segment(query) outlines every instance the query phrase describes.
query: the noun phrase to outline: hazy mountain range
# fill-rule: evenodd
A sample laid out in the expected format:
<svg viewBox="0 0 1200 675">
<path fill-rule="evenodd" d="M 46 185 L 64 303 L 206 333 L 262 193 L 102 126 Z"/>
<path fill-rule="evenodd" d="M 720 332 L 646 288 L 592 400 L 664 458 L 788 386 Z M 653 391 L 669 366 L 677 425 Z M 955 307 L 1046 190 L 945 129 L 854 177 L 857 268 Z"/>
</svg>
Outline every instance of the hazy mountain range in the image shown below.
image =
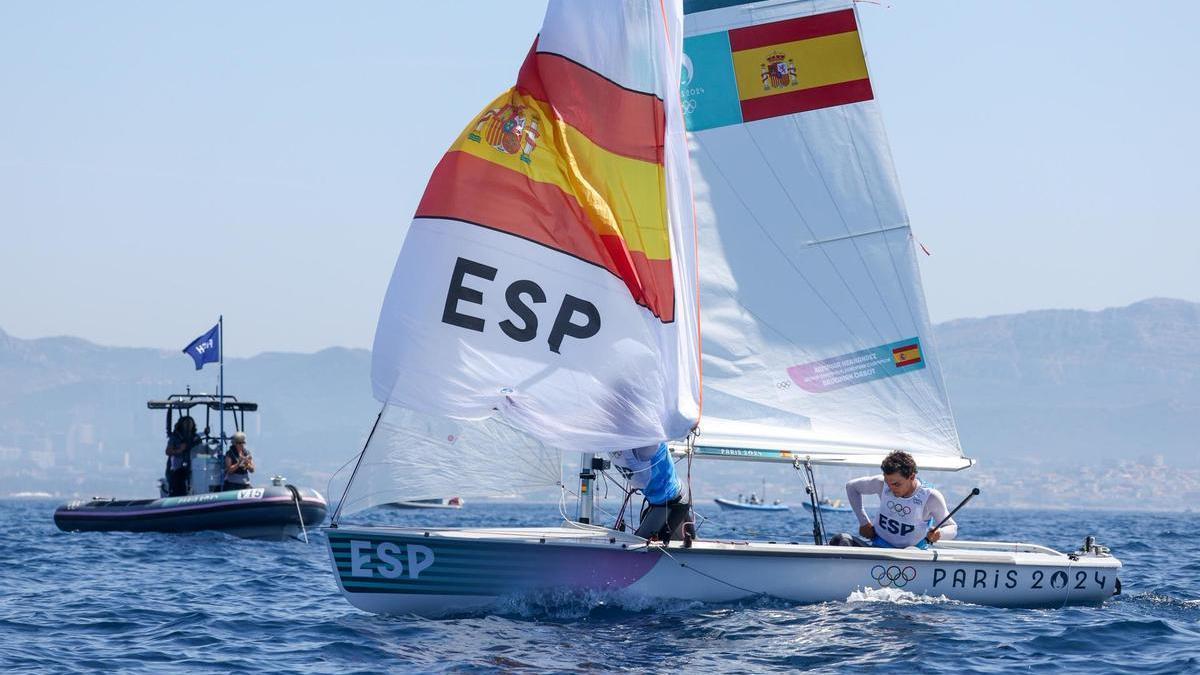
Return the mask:
<svg viewBox="0 0 1200 675">
<path fill-rule="evenodd" d="M 1154 299 L 1104 311 L 1048 310 L 947 322 L 934 328 L 965 450 L 984 468 L 1034 462 L 1100 469 L 1123 458 L 1188 468 L 1197 455 L 1200 432 L 1200 304 L 1178 300 Z M 215 392 L 217 371 L 213 364 L 198 372 L 180 351 L 105 347 L 70 337 L 19 339 L 0 332 L 0 493 L 34 489 L 91 494 L 103 488 L 148 495 L 162 467 L 163 417 L 146 409 L 146 400 L 185 390 Z M 250 430 L 260 465 L 323 489 L 327 475 L 357 451 L 378 409 L 368 390 L 369 351 L 333 347 L 313 354 L 267 353 L 226 362 L 226 391 L 261 404 L 257 422 L 250 418 Z"/>
</svg>

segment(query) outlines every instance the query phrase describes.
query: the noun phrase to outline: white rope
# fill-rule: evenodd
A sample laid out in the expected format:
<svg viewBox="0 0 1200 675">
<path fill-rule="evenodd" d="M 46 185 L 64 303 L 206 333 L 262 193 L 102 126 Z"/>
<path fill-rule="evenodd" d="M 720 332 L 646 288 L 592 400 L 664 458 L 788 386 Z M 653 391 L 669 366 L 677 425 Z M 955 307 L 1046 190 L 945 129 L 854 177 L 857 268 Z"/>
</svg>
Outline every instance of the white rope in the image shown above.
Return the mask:
<svg viewBox="0 0 1200 675">
<path fill-rule="evenodd" d="M 650 545 L 648 543 L 648 548 L 658 549 L 669 558 L 684 568 L 707 578 L 744 592 L 749 593 L 757 597 L 769 597 L 769 594 L 759 591 L 752 590 L 724 580 L 695 568 L 690 566 L 685 562 L 681 562 L 668 551 L 666 546 L 660 544 Z"/>
<path fill-rule="evenodd" d="M 288 487 L 292 494 L 304 540 L 307 545 L 309 543 L 309 539 L 307 535 L 306 528 L 300 506 L 300 496 L 298 490 L 292 486 L 289 485 Z"/>
</svg>

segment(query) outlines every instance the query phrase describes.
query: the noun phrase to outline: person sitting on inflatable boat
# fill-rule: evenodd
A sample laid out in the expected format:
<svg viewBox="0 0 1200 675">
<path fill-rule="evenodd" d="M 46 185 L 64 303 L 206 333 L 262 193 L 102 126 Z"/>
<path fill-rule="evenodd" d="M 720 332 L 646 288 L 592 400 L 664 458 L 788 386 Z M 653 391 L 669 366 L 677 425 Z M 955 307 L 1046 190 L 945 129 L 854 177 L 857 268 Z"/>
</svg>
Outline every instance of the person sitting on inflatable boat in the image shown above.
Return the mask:
<svg viewBox="0 0 1200 675">
<path fill-rule="evenodd" d="M 645 538 L 657 538 L 665 544 L 672 539 L 682 539 L 685 531 L 690 535 L 694 530 L 691 524 L 691 505 L 684 492 L 666 443 L 613 452 L 609 455 L 612 462 L 628 480 L 631 490 L 641 490 L 648 505 L 644 511 L 635 535 Z"/>
<path fill-rule="evenodd" d="M 829 540 L 831 545 L 884 547 L 888 548 L 925 547 L 942 539 L 952 540 L 957 534 L 957 524 L 951 518 L 939 529 L 930 529 L 949 515 L 944 497 L 938 490 L 923 485 L 917 477 L 917 466 L 911 455 L 900 450 L 889 454 L 881 464 L 882 476 L 869 476 L 851 480 L 846 485 L 848 500 L 860 523 L 859 538 L 842 532 Z M 873 522 L 862 506 L 863 495 L 878 495 L 880 499 L 879 511 Z"/>
</svg>

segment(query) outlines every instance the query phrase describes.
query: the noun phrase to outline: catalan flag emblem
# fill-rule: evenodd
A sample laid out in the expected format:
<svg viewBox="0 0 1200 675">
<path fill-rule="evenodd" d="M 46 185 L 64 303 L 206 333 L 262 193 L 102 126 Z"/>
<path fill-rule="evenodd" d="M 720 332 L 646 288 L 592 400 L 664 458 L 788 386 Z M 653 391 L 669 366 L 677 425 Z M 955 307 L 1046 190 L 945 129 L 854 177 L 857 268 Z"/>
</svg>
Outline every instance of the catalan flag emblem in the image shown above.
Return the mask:
<svg viewBox="0 0 1200 675">
<path fill-rule="evenodd" d="M 920 363 L 922 360 L 919 343 L 913 343 L 894 348 L 892 351 L 892 357 L 896 367 L 900 368 Z"/>
<path fill-rule="evenodd" d="M 873 96 L 853 8 L 686 38 L 683 47 L 692 65 L 691 75 L 682 92 L 689 131 L 695 131 L 870 100 Z"/>
</svg>

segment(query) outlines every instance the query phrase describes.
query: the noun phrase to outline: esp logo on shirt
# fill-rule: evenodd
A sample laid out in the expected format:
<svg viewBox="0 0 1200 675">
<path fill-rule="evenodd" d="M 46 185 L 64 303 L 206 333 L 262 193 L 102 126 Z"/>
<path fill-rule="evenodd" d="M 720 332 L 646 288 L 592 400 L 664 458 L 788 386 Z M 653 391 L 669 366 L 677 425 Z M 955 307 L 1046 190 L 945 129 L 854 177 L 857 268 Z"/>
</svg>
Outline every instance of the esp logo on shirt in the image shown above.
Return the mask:
<svg viewBox="0 0 1200 675">
<path fill-rule="evenodd" d="M 903 537 L 912 532 L 916 528 L 913 525 L 899 522 L 888 517 L 883 514 L 879 514 L 878 519 L 880 528 L 890 533 L 899 535 Z"/>
</svg>

